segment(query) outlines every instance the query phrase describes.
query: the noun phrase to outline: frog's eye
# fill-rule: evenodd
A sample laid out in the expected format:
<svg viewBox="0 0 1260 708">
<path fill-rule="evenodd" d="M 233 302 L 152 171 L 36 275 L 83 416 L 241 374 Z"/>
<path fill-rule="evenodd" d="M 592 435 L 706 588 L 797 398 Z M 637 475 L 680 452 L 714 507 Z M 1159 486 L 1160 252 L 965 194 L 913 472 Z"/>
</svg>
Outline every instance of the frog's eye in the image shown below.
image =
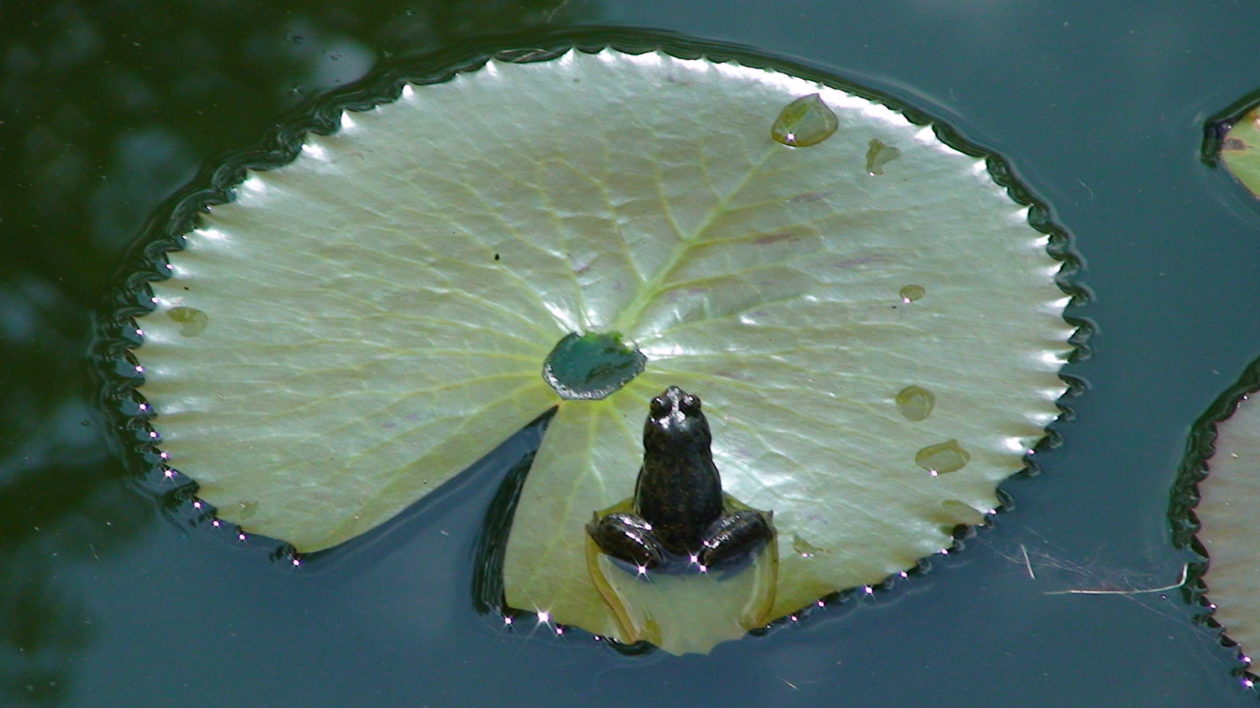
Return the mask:
<svg viewBox="0 0 1260 708">
<path fill-rule="evenodd" d="M 652 415 L 658 417 L 664 415 L 670 411 L 670 404 L 664 397 L 658 396 L 650 400 L 650 411 Z"/>
<path fill-rule="evenodd" d="M 679 404 L 679 408 L 683 413 L 690 414 L 699 412 L 701 408 L 701 401 L 699 397 L 691 394 L 688 394 L 682 398 Z"/>
</svg>

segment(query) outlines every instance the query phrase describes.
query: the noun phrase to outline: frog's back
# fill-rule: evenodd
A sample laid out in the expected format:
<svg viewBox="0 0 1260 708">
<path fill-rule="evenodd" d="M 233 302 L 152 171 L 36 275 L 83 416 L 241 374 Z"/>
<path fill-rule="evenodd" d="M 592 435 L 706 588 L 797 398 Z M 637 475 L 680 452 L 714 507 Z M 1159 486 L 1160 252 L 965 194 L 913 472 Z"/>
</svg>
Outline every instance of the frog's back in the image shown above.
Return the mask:
<svg viewBox="0 0 1260 708">
<path fill-rule="evenodd" d="M 652 525 L 653 531 L 669 551 L 680 554 L 700 551 L 696 546 L 711 524 L 723 515 L 724 501 L 719 473 L 706 449 L 656 460 L 654 464 L 645 464 L 640 474 L 636 492 L 636 513 Z"/>
</svg>

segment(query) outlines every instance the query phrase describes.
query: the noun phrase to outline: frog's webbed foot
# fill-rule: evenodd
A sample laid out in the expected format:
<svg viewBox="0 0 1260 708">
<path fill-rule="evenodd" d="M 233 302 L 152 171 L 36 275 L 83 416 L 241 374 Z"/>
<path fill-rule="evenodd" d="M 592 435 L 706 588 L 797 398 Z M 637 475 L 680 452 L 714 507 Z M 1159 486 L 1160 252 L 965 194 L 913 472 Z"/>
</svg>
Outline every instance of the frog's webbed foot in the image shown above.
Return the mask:
<svg viewBox="0 0 1260 708">
<path fill-rule="evenodd" d="M 663 563 L 664 557 L 663 548 L 653 534 L 651 524 L 636 515 L 625 513 L 613 513 L 600 518 L 596 516 L 585 526 L 591 537 L 604 553 L 612 557 L 645 569 L 655 569 Z"/>
<path fill-rule="evenodd" d="M 704 547 L 698 555 L 699 563 L 709 569 L 721 569 L 734 563 L 749 559 L 774 537 L 770 519 L 773 512 L 765 513 L 755 510 L 747 509 L 722 516 L 710 525 L 704 543 Z"/>
</svg>

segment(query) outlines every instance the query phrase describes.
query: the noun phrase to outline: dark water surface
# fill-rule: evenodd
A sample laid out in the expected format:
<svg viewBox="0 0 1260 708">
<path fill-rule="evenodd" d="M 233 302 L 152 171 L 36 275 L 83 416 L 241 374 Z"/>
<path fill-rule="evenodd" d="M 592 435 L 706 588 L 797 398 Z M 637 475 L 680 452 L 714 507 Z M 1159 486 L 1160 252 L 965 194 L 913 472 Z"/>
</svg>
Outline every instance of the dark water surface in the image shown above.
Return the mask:
<svg viewBox="0 0 1260 708">
<path fill-rule="evenodd" d="M 1238 665 L 1177 591 L 1127 595 L 1052 594 L 1070 588 L 1151 588 L 1176 583 L 1188 556 L 1171 545 L 1167 498 L 1190 425 L 1260 351 L 1260 209 L 1225 176 L 1199 162 L 1204 120 L 1260 85 L 1254 62 L 1260 7 L 1174 0 L 1099 3 L 750 0 L 305 2 L 40 0 L 0 7 L 0 395 L 0 703 L 79 706 L 296 705 L 673 704 L 699 697 L 713 705 L 1254 705 L 1256 698 L 1231 672 Z M 1078 280 L 1096 296 L 1080 313 L 1096 323 L 1092 357 L 1067 369 L 1090 384 L 1071 421 L 1057 424 L 1065 444 L 1038 456 L 1044 473 L 1007 482 L 1015 507 L 927 574 L 895 591 L 822 610 L 801 624 L 718 648 L 710 657 L 621 656 L 580 633 L 557 637 L 547 627 L 504 626 L 473 610 L 471 559 L 477 531 L 505 463 L 491 461 L 395 523 L 375 544 L 321 570 L 286 571 L 259 547 L 238 548 L 204 529 L 185 530 L 129 482 L 109 447 L 89 361 L 93 317 L 151 213 L 228 153 L 255 143 L 318 95 L 396 61 L 417 61 L 436 69 L 487 46 L 527 46 L 550 33 L 586 27 L 607 38 L 629 29 L 662 30 L 779 56 L 869 87 L 944 119 L 969 140 L 1001 154 L 1072 235 L 1087 265 Z"/>
</svg>

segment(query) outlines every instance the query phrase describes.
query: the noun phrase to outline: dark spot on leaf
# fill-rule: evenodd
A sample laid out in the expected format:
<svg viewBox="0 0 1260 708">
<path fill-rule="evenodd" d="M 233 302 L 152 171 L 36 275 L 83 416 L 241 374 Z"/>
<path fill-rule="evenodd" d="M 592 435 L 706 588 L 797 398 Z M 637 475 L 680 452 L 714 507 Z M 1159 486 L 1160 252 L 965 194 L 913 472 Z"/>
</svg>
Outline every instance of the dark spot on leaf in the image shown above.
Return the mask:
<svg viewBox="0 0 1260 708">
<path fill-rule="evenodd" d="M 874 262 L 880 259 L 871 255 L 867 257 L 864 257 L 840 261 L 834 264 L 835 267 L 840 268 L 847 268 Z"/>
<path fill-rule="evenodd" d="M 709 288 L 699 287 L 693 287 L 689 288 L 680 288 L 669 291 L 666 295 L 667 299 L 672 303 L 693 298 L 699 298 L 705 295 L 709 292 Z"/>
<path fill-rule="evenodd" d="M 790 203 L 804 203 L 822 200 L 828 196 L 829 192 L 809 192 L 807 193 L 803 193 L 794 197 L 790 201 Z"/>
<path fill-rule="evenodd" d="M 760 237 L 754 240 L 754 244 L 759 245 L 766 245 L 781 241 L 788 240 L 794 238 L 795 234 L 788 232 L 779 232 L 781 233 L 772 234 Z"/>
</svg>

